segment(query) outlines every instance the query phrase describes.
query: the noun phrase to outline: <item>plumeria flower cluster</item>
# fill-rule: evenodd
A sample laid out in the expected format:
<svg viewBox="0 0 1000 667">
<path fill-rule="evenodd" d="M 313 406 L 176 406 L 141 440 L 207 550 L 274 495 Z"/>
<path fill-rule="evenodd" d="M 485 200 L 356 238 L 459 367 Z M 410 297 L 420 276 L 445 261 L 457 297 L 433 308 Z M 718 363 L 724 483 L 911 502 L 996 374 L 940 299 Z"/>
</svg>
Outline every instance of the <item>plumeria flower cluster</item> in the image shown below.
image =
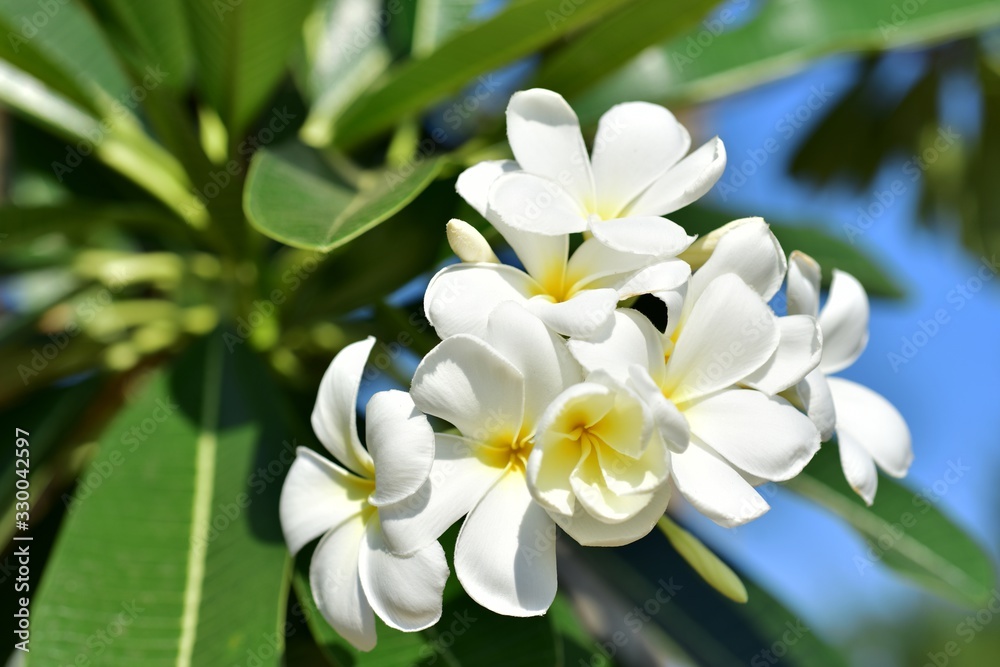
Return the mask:
<svg viewBox="0 0 1000 667">
<path fill-rule="evenodd" d="M 454 219 L 446 225 L 449 242 L 462 262 L 445 267 L 431 280 L 425 295 L 425 314 L 442 340 L 418 365 L 410 390 L 377 393 L 366 406 L 366 445 L 362 447 L 355 421 L 358 387 L 373 340 L 349 345 L 334 359 L 321 384 L 312 420 L 317 437 L 339 463 L 302 448 L 284 484 L 280 510 L 287 542 L 294 553 L 319 536 L 309 577 L 318 607 L 336 630 L 360 650 L 375 645 L 374 614 L 391 627 L 414 632 L 438 622 L 448 566 L 438 538 L 461 520 L 453 561 L 458 579 L 471 598 L 496 613 L 517 616 L 544 615 L 556 595 L 556 539 L 560 531 L 583 546 L 620 546 L 642 538 L 658 524 L 675 492 L 722 526 L 738 526 L 761 516 L 769 506 L 754 487 L 797 476 L 825 441 L 836 435 L 846 478 L 869 504 L 877 483 L 876 465 L 892 476 L 905 475 L 912 459 L 910 436 L 902 417 L 885 399 L 857 384 L 832 376 L 855 361 L 867 343 L 868 300 L 858 280 L 836 270 L 827 303 L 820 309 L 820 266 L 798 251 L 789 259 L 763 219 L 740 219 L 698 240 L 664 217 L 707 193 L 725 168 L 725 150 L 717 137 L 689 154 L 690 136 L 668 110 L 646 103 L 619 104 L 602 117 L 589 155 L 576 116 L 562 97 L 545 89 L 515 93 L 506 112 L 513 161 L 483 162 L 465 171 L 456 182 L 459 194 L 493 226 L 516 254 L 519 266 L 501 263 L 485 238 L 470 224 Z M 642 294 L 664 301 L 668 318 L 664 331 L 627 303 Z M 786 280 L 787 309 L 780 315 L 771 306 Z M 447 424 L 435 434 L 427 416 Z"/>
</svg>

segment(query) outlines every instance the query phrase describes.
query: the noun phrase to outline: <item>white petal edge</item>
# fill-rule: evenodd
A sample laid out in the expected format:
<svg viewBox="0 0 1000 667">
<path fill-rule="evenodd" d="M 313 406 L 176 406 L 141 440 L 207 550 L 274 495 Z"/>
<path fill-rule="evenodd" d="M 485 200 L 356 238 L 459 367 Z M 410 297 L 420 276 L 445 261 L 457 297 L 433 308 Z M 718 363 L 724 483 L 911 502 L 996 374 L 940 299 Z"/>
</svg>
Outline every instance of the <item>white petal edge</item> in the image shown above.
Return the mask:
<svg viewBox="0 0 1000 667">
<path fill-rule="evenodd" d="M 774 395 L 796 385 L 818 366 L 822 355 L 822 337 L 817 321 L 810 315 L 791 315 L 777 318 L 780 335 L 779 344 L 771 358 L 760 368 L 745 378 L 744 384 L 770 395 Z"/>
<path fill-rule="evenodd" d="M 356 648 L 362 651 L 369 651 L 373 649 L 377 641 L 374 612 L 365 595 L 359 575 L 360 553 L 365 536 L 366 522 L 359 516 L 342 524 L 323 538 L 314 552 L 309 571 L 310 584 L 316 604 L 322 615 L 339 634 Z"/>
<path fill-rule="evenodd" d="M 823 333 L 824 346 L 821 367 L 824 372 L 829 375 L 849 367 L 863 352 L 868 342 L 869 306 L 867 294 L 858 280 L 848 273 L 834 269 L 828 298 L 819 316 L 819 323 Z"/>
<path fill-rule="evenodd" d="M 542 615 L 547 611 L 555 597 L 557 586 L 555 548 L 556 527 L 544 509 L 532 499 L 523 474 L 512 471 L 503 475 L 470 513 L 460 530 L 455 549 L 455 571 L 465 590 L 476 602 L 498 614 L 521 617 Z"/>
<path fill-rule="evenodd" d="M 877 465 L 888 474 L 896 478 L 906 476 L 913 459 L 912 442 L 910 431 L 903 417 L 891 403 L 879 394 L 864 386 L 841 378 L 829 377 L 828 382 L 836 410 L 838 438 L 850 437 L 870 453 Z"/>
<path fill-rule="evenodd" d="M 739 526 L 759 517 L 770 509 L 768 503 L 743 477 L 726 462 L 704 449 L 698 444 L 692 443 L 684 453 L 672 455 L 672 476 L 679 492 L 698 510 L 723 527 Z"/>
<path fill-rule="evenodd" d="M 378 392 L 369 401 L 366 411 L 366 430 L 368 446 L 375 465 L 375 490 L 369 499 L 370 504 L 377 507 L 399 502 L 414 494 L 426 481 L 434 458 L 435 442 L 434 432 L 427 418 L 417 410 L 412 399 L 408 393 L 396 390 Z"/>
<path fill-rule="evenodd" d="M 376 342 L 370 335 L 367 339 L 353 343 L 343 348 L 332 360 L 321 381 L 311 418 L 314 431 L 320 441 L 345 467 L 362 476 L 370 477 L 373 469 L 371 458 L 362 445 L 357 430 L 357 405 L 359 388 L 369 355 Z"/>
<path fill-rule="evenodd" d="M 722 175 L 726 165 L 726 151 L 721 140 L 716 136 L 694 151 L 659 177 L 631 204 L 625 209 L 624 216 L 666 215 L 683 207 L 698 199 L 709 191 Z"/>
<path fill-rule="evenodd" d="M 373 517 L 368 523 L 364 542 L 360 553 L 359 572 L 363 589 L 374 612 L 390 627 L 406 632 L 419 631 L 437 623 L 441 616 L 443 590 L 449 574 L 449 570 L 443 549 L 435 541 L 409 556 L 397 556 L 390 551 L 383 537 L 377 518 Z"/>
<path fill-rule="evenodd" d="M 506 301 L 525 303 L 541 289 L 530 276 L 511 266 L 492 264 L 458 264 L 445 267 L 433 277 L 426 290 L 424 298 L 425 314 L 440 338 L 445 339 L 458 334 L 469 334 L 481 337 L 485 334 L 489 315 L 497 305 Z"/>
</svg>

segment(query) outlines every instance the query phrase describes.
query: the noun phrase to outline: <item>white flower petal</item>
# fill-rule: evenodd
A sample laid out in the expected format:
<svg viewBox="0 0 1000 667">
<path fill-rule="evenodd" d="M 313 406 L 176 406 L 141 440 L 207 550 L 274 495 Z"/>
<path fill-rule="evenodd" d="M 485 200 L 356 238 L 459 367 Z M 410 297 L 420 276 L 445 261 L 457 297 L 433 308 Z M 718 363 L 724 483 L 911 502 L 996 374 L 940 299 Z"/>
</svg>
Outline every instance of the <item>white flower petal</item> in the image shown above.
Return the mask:
<svg viewBox="0 0 1000 667">
<path fill-rule="evenodd" d="M 630 380 L 629 369 L 632 365 L 638 365 L 657 375 L 662 376 L 664 353 L 660 334 L 644 315 L 632 309 L 617 309 L 614 314 L 614 324 L 604 336 L 590 340 L 570 339 L 567 344 L 571 353 L 587 372 L 603 371 L 622 382 Z M 660 377 L 654 377 L 654 381 L 658 381 Z"/>
<path fill-rule="evenodd" d="M 415 371 L 410 393 L 417 407 L 424 413 L 438 417 L 453 424 L 463 435 L 479 442 L 488 442 L 496 438 L 509 438 L 519 433 L 522 422 L 524 401 L 524 378 L 514 366 L 486 343 L 477 338 L 465 335 L 457 335 L 443 341 L 428 353 Z"/>
<path fill-rule="evenodd" d="M 822 353 L 822 339 L 818 324 L 814 317 L 807 315 L 790 315 L 777 318 L 780 334 L 779 344 L 771 358 L 760 368 L 749 375 L 744 381 L 746 385 L 772 395 L 779 393 L 797 384 L 818 366 Z"/>
<path fill-rule="evenodd" d="M 360 515 L 341 525 L 326 535 L 317 547 L 310 564 L 310 584 L 316 604 L 325 619 L 336 631 L 356 648 L 362 651 L 371 651 L 377 642 L 374 613 L 364 593 L 359 574 L 359 562 L 362 543 L 365 539 L 365 522 Z"/>
<path fill-rule="evenodd" d="M 375 490 L 367 502 L 376 507 L 398 502 L 414 494 L 426 481 L 434 458 L 435 440 L 434 433 L 426 417 L 417 410 L 409 393 L 397 390 L 378 392 L 369 401 L 366 412 L 366 430 L 368 447 L 375 464 Z"/>
<path fill-rule="evenodd" d="M 360 442 L 356 423 L 358 392 L 367 360 L 375 342 L 375 337 L 369 337 L 365 340 L 350 344 L 341 350 L 334 358 L 325 372 L 320 385 L 311 418 L 313 429 L 317 437 L 323 444 L 341 463 L 354 472 L 365 477 L 371 477 L 373 470 L 371 458 Z"/>
<path fill-rule="evenodd" d="M 478 443 L 450 434 L 437 434 L 435 458 L 426 482 L 419 491 L 402 502 L 380 508 L 379 513 L 385 539 L 395 553 L 404 555 L 412 553 L 434 542 L 451 526 L 470 511 L 484 494 L 497 480 L 506 466 L 497 467 L 491 457 L 492 451 L 484 450 Z"/>
<path fill-rule="evenodd" d="M 494 181 L 502 174 L 519 170 L 518 164 L 511 160 L 482 161 L 460 173 L 456 183 L 456 190 L 459 195 L 482 216 L 486 217 L 489 190 Z"/>
<path fill-rule="evenodd" d="M 610 217 L 615 217 L 659 176 L 679 161 L 689 150 L 691 141 L 689 133 L 668 110 L 660 106 L 644 102 L 630 102 L 614 106 L 601 117 L 594 142 L 592 165 L 599 206 Z"/>
<path fill-rule="evenodd" d="M 514 229 L 503 223 L 499 216 L 491 213 L 489 217 L 492 225 L 504 238 L 513 250 L 529 275 L 541 285 L 557 285 L 563 283 L 569 250 L 569 235 L 552 236 Z"/>
<path fill-rule="evenodd" d="M 667 219 L 658 217 L 632 217 L 612 219 L 594 222 L 589 229 L 600 242 L 617 251 L 662 258 L 675 257 L 686 249 L 694 241 L 695 237 L 689 236 L 682 227 Z"/>
<path fill-rule="evenodd" d="M 638 458 L 631 458 L 610 447 L 598 449 L 598 454 L 606 486 L 612 493 L 624 495 L 643 494 L 654 491 L 667 480 L 669 473 L 670 452 L 658 434 L 648 439 L 648 443 L 640 453 Z"/>
<path fill-rule="evenodd" d="M 727 527 L 739 526 L 759 517 L 770 509 L 769 505 L 749 483 L 725 461 L 702 448 L 699 444 L 693 442 L 684 453 L 674 454 L 671 461 L 673 478 L 679 491 L 694 507 L 720 525 Z"/>
<path fill-rule="evenodd" d="M 543 297 L 532 298 L 527 305 L 527 309 L 556 332 L 569 337 L 588 338 L 600 335 L 612 325 L 613 315 L 618 303 L 618 291 L 610 288 L 582 290 L 565 301 L 555 303 Z"/>
<path fill-rule="evenodd" d="M 593 200 L 594 188 L 589 158 L 576 114 L 564 99 L 556 93 L 542 89 L 533 89 L 515 93 L 509 101 L 506 113 L 508 140 L 515 158 L 523 170 L 543 176 L 562 185 L 567 192 L 582 205 L 586 205 Z"/>
<path fill-rule="evenodd" d="M 569 482 L 570 476 L 581 460 L 582 453 L 578 442 L 564 438 L 550 437 L 543 431 L 538 436 L 539 440 L 534 447 L 528 460 L 526 474 L 532 495 L 539 504 L 552 512 L 564 515 L 572 515 L 576 506 L 575 496 Z"/>
<path fill-rule="evenodd" d="M 445 339 L 460 333 L 484 336 L 489 316 L 496 306 L 506 301 L 525 303 L 541 289 L 530 276 L 510 266 L 495 264 L 456 264 L 444 268 L 435 275 L 426 289 L 424 300 L 425 314 L 440 338 Z"/>
<path fill-rule="evenodd" d="M 840 378 L 827 378 L 836 409 L 838 438 L 850 437 L 870 453 L 878 466 L 891 476 L 902 477 L 907 474 L 913 458 L 911 435 L 904 418 L 891 403 L 879 394 L 859 384 Z"/>
<path fill-rule="evenodd" d="M 299 447 L 282 487 L 279 505 L 280 520 L 286 543 L 293 555 L 309 542 L 361 512 L 365 500 L 372 490 L 372 483 L 348 472 L 307 448 Z"/>
<path fill-rule="evenodd" d="M 524 378 L 525 406 L 524 423 L 533 426 L 546 408 L 564 388 L 583 379 L 582 369 L 569 352 L 564 341 L 547 328 L 545 324 L 518 304 L 505 303 L 498 306 L 490 316 L 485 339 L 497 352 L 518 369 Z"/>
<path fill-rule="evenodd" d="M 498 177 L 491 187 L 487 217 L 492 220 L 496 220 L 513 229 L 543 235 L 562 235 L 586 231 L 589 215 L 572 196 L 556 182 L 533 173 L 523 172 L 511 172 Z"/>
<path fill-rule="evenodd" d="M 620 495 L 609 488 L 602 470 L 601 460 L 596 451 L 592 450 L 587 453 L 570 476 L 570 483 L 577 501 L 594 517 L 607 523 L 616 523 L 625 521 L 637 515 L 645 506 L 649 499 L 649 494 Z"/>
<path fill-rule="evenodd" d="M 779 343 L 779 331 L 775 316 L 760 296 L 734 274 L 725 274 L 712 281 L 698 299 L 683 325 L 667 366 L 663 386 L 668 397 L 678 403 L 704 396 L 733 385 L 759 368 L 771 357 Z"/>
<path fill-rule="evenodd" d="M 872 505 L 876 494 L 878 482 L 878 475 L 873 458 L 863 445 L 848 434 L 847 432 L 838 437 L 839 454 L 844 475 L 853 490 L 870 506 Z"/>
<path fill-rule="evenodd" d="M 625 216 L 654 216 L 665 215 L 684 207 L 707 193 L 721 176 L 726 166 L 726 152 L 721 139 L 715 137 L 682 160 L 663 174 L 625 210 Z"/>
<path fill-rule="evenodd" d="M 835 269 L 828 298 L 819 316 L 819 322 L 823 335 L 823 355 L 821 363 L 822 370 L 829 375 L 849 367 L 863 353 L 868 341 L 869 305 L 867 294 L 858 280 L 849 274 Z"/>
<path fill-rule="evenodd" d="M 406 632 L 415 632 L 435 624 L 441 618 L 443 590 L 449 574 L 449 570 L 443 549 L 435 541 L 409 556 L 398 556 L 391 553 L 383 537 L 377 516 L 369 521 L 360 555 L 359 572 L 362 586 L 370 605 L 378 616 L 390 627 Z"/>
<path fill-rule="evenodd" d="M 552 517 L 563 530 L 580 544 L 586 546 L 620 546 L 631 543 L 647 535 L 655 526 L 659 519 L 665 512 L 671 496 L 671 485 L 664 484 L 651 494 L 648 494 L 646 503 L 642 510 L 628 520 L 618 523 L 610 524 L 599 520 L 587 512 L 581 505 L 577 505 L 573 516 L 552 515 Z"/>
<path fill-rule="evenodd" d="M 578 247 L 570 258 L 566 270 L 566 284 L 578 289 L 586 287 L 609 287 L 641 270 L 650 266 L 656 262 L 655 258 L 613 250 L 595 238 L 588 238 Z"/>
<path fill-rule="evenodd" d="M 820 432 L 822 441 L 828 441 L 833 435 L 836 423 L 836 415 L 833 400 L 826 377 L 821 370 L 817 368 L 806 376 L 804 380 L 783 395 L 806 413 Z"/>
<path fill-rule="evenodd" d="M 760 218 L 748 218 L 733 223 L 731 228 L 720 238 L 710 256 L 692 278 L 688 299 L 696 299 L 712 280 L 725 273 L 735 273 L 768 302 L 778 292 L 785 277 L 787 264 L 783 250 L 767 224 Z"/>
<path fill-rule="evenodd" d="M 691 405 L 684 410 L 693 435 L 735 466 L 753 476 L 772 481 L 784 481 L 798 474 L 818 450 L 820 443 L 819 433 L 813 423 L 783 398 L 769 396 L 754 390 L 736 389 L 721 392 Z"/>
<path fill-rule="evenodd" d="M 545 614 L 554 599 L 557 587 L 555 547 L 556 529 L 548 513 L 531 498 L 524 475 L 514 470 L 502 476 L 467 517 L 458 536 L 454 555 L 456 573 L 466 592 L 478 603 L 496 613 L 511 616 L 533 616 Z"/>
<path fill-rule="evenodd" d="M 690 438 L 690 429 L 686 419 L 673 402 L 663 396 L 661 389 L 653 380 L 646 369 L 638 365 L 634 365 L 629 368 L 632 385 L 650 408 L 651 416 L 661 438 L 670 450 L 676 452 L 682 452 L 687 448 Z"/>
<path fill-rule="evenodd" d="M 690 265 L 678 259 L 670 259 L 658 262 L 634 273 L 616 287 L 622 300 L 641 295 L 675 290 L 686 284 L 691 274 Z"/>
<path fill-rule="evenodd" d="M 792 252 L 789 258 L 787 277 L 787 311 L 789 315 L 800 314 L 809 315 L 814 317 L 818 316 L 819 310 L 821 271 L 819 264 L 811 257 L 797 250 Z"/>
</svg>

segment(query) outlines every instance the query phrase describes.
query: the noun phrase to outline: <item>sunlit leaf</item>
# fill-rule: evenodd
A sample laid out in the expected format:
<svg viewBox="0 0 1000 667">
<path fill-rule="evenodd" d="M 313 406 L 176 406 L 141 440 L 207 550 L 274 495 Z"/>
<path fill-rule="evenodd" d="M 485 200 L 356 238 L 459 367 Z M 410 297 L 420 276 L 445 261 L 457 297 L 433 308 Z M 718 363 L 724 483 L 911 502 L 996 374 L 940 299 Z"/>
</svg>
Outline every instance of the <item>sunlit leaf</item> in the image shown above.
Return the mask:
<svg viewBox="0 0 1000 667">
<path fill-rule="evenodd" d="M 912 491 L 891 478 L 880 475 L 874 504 L 869 508 L 847 483 L 842 472 L 835 444 L 827 442 L 802 474 L 785 484 L 794 491 L 815 501 L 845 519 L 864 539 L 871 549 L 854 560 L 861 573 L 881 562 L 931 590 L 964 604 L 978 606 L 988 599 L 996 584 L 996 573 L 990 558 L 981 546 L 936 507 L 936 497 L 925 492 Z M 959 476 L 967 471 L 958 470 Z"/>
<path fill-rule="evenodd" d="M 88 481 L 75 499 L 32 607 L 31 666 L 78 664 L 80 656 L 101 665 L 208 666 L 239 664 L 253 651 L 262 666 L 279 664 L 283 638 L 287 553 L 278 523 L 277 502 L 280 480 L 293 455 L 281 421 L 281 405 L 256 362 L 239 345 L 226 346 L 237 334 L 218 332 L 193 347 L 171 372 L 158 373 L 133 404 L 120 413 L 100 439 L 100 452 L 84 476 Z M 99 637 L 115 626 L 114 642 L 87 641 L 87 637 Z"/>
<path fill-rule="evenodd" d="M 363 174 L 357 189 L 336 181 L 300 147 L 291 146 L 276 150 L 262 150 L 255 154 L 247 179 L 243 206 L 252 225 L 264 234 L 294 247 L 326 251 L 338 247 L 377 225 L 407 204 L 429 185 L 441 168 L 440 162 L 432 158 L 422 159 L 401 168 Z"/>
</svg>

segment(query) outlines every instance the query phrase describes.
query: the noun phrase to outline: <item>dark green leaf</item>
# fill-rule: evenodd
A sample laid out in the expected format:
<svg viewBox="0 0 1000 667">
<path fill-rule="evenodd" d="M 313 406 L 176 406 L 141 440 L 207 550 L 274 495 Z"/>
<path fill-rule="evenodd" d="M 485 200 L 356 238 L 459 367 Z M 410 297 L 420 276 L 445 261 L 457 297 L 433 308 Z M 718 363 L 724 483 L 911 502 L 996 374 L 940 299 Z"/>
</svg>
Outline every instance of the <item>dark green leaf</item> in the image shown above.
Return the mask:
<svg viewBox="0 0 1000 667">
<path fill-rule="evenodd" d="M 197 62 L 197 83 L 202 94 L 223 121 L 234 144 L 258 114 L 286 70 L 290 53 L 301 32 L 303 22 L 315 0 L 186 0 Z"/>
<path fill-rule="evenodd" d="M 141 395 L 115 419 L 100 440 L 100 453 L 84 476 L 32 607 L 32 640 L 29 666 L 78 664 L 81 657 L 99 665 L 208 666 L 239 664 L 253 651 L 261 666 L 280 664 L 288 557 L 276 516 L 281 474 L 293 455 L 280 420 L 280 400 L 272 395 L 256 361 L 239 346 L 230 354 L 224 344 L 234 335 L 218 333 L 194 345 L 171 372 L 158 373 Z M 109 642 L 100 638 L 121 633 Z"/>
<path fill-rule="evenodd" d="M 733 2 L 726 12 L 694 27 L 689 32 L 648 51 L 573 103 L 584 122 L 593 122 L 613 104 L 626 100 L 643 100 L 661 103 L 688 102 L 719 98 L 789 74 L 814 59 L 830 53 L 879 50 L 932 43 L 967 34 L 978 33 L 1000 22 L 1000 6 L 993 0 L 954 0 L 949 2 L 905 5 L 894 0 L 850 0 L 832 3 L 821 0 L 783 0 L 779 2 Z"/>
<path fill-rule="evenodd" d="M 555 52 L 539 73 L 537 84 L 541 87 L 556 90 L 566 96 L 575 95 L 585 90 L 605 76 L 613 72 L 650 46 L 659 43 L 688 29 L 707 13 L 719 0 L 675 0 L 667 4 L 660 0 L 639 0 L 599 23 L 565 47 Z"/>
<path fill-rule="evenodd" d="M 871 548 L 854 559 L 862 574 L 880 561 L 931 590 L 963 604 L 978 606 L 988 599 L 996 583 L 995 570 L 990 558 L 978 544 L 934 505 L 935 498 L 909 489 L 889 477 L 880 474 L 877 494 L 872 508 L 867 506 L 845 481 L 834 443 L 826 443 L 804 472 L 786 484 L 792 490 L 817 502 L 841 517 L 860 533 Z"/>
<path fill-rule="evenodd" d="M 339 145 L 352 146 L 392 127 L 398 120 L 415 114 L 448 95 L 459 90 L 475 77 L 537 51 L 568 33 L 603 17 L 628 4 L 632 0 L 591 0 L 582 4 L 575 4 L 566 0 L 518 0 L 493 18 L 462 30 L 425 57 L 409 61 L 392 71 L 377 88 L 360 97 L 344 111 L 335 128 L 334 139 Z"/>
<path fill-rule="evenodd" d="M 303 148 L 292 145 L 275 150 L 262 150 L 255 154 L 248 175 L 244 198 L 244 209 L 252 225 L 267 236 L 298 248 L 327 251 L 344 244 L 382 222 L 406 205 L 432 182 L 441 167 L 441 162 L 430 157 L 399 168 L 363 174 L 357 190 L 336 181 Z"/>
</svg>

